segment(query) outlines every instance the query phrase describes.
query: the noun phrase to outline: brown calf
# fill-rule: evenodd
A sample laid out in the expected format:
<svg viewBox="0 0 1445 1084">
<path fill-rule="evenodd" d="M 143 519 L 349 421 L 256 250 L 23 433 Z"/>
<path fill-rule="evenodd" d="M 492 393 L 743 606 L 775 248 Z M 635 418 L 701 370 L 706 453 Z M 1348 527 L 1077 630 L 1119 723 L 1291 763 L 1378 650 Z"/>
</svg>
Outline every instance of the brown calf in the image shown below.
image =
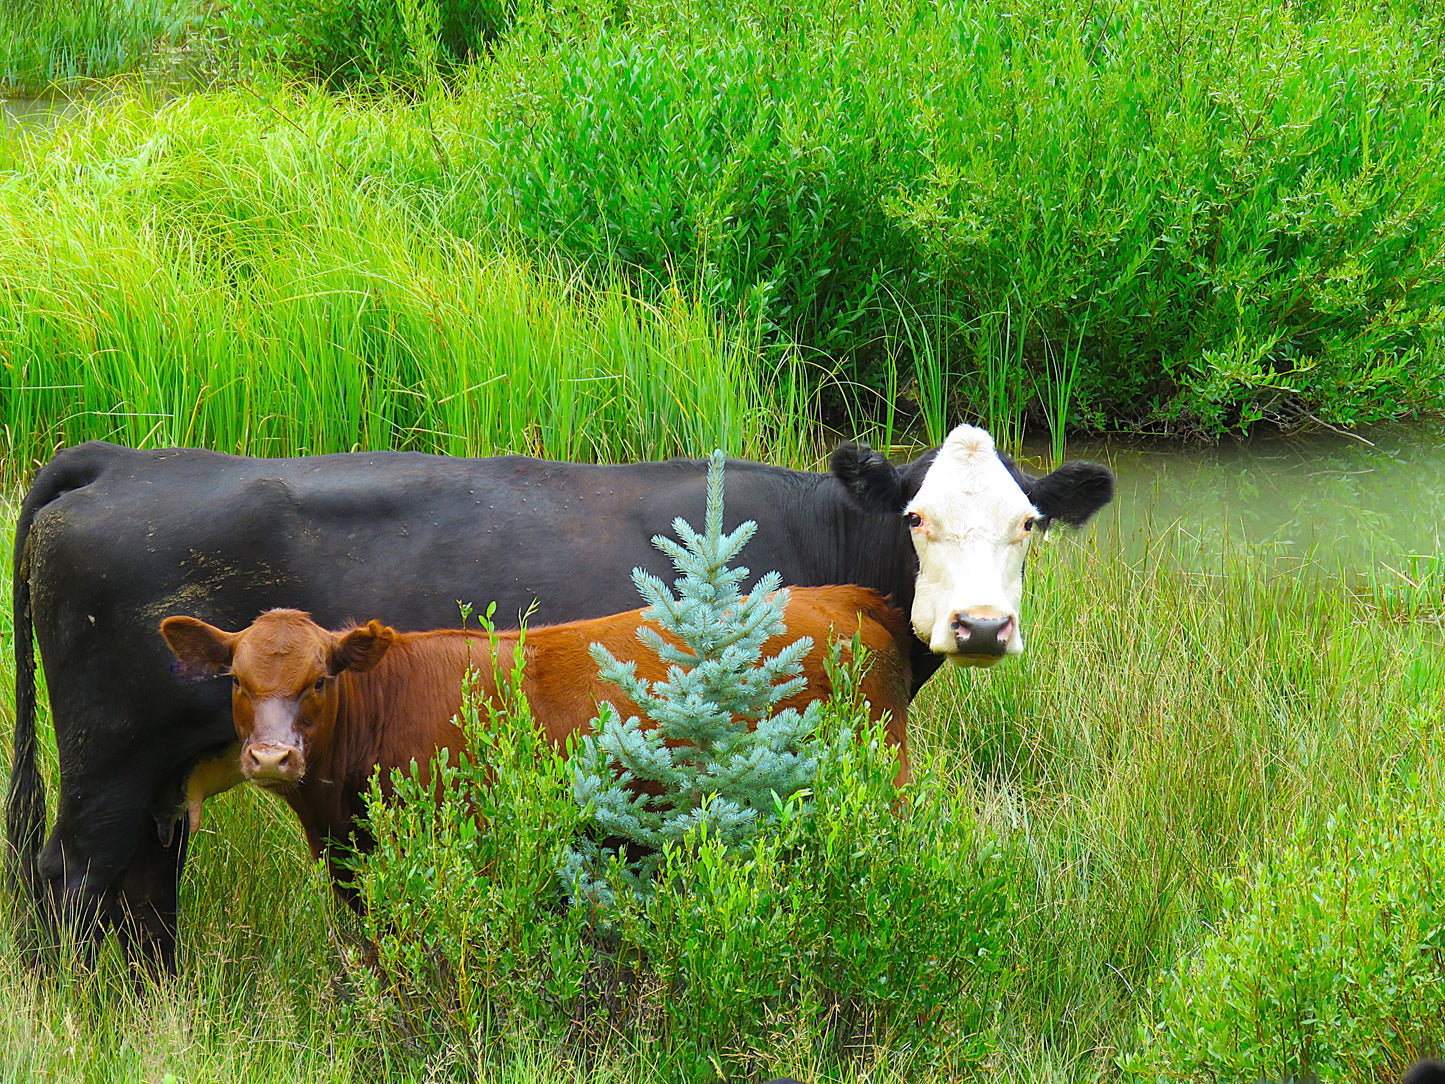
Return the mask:
<svg viewBox="0 0 1445 1084">
<path fill-rule="evenodd" d="M 233 683 L 233 716 L 240 743 L 240 775 L 280 794 L 300 817 L 314 856 L 327 855 L 334 877 L 344 876 L 332 848 L 351 844 L 372 772 L 379 767 L 385 791 L 393 769 L 416 765 L 425 773 L 439 747 L 458 748 L 464 739 L 455 719 L 461 708 L 463 676 L 469 666 L 478 673 L 477 695 L 497 697 L 497 674 L 511 674 L 520 632 L 496 633 L 496 658 L 487 635 L 475 629 L 400 633 L 375 621 L 342 632 L 327 632 L 300 611 L 279 609 L 263 613 L 249 628 L 231 634 L 188 616 L 167 617 L 160 630 L 185 671 L 198 675 L 229 673 Z M 800 708 L 832 693 L 824 665 L 830 641 L 859 635 L 872 660 L 861 687 L 875 721 L 888 714 L 887 735 L 898 751 L 900 783 L 911 777 L 906 735 L 912 636 L 905 616 L 877 593 L 861 587 L 792 588 L 785 616 L 787 634 L 766 644 L 769 656 L 800 636 L 811 636 L 814 644 L 804 661 L 805 687 L 776 706 Z M 620 689 L 600 679 L 588 645 L 598 641 L 620 659 L 635 657 L 637 676 L 656 681 L 665 677 L 665 666 L 636 640 L 642 610 L 525 631 L 523 688 L 534 716 L 555 746 L 589 727 L 600 701 L 610 701 L 624 717 L 641 713 Z"/>
</svg>

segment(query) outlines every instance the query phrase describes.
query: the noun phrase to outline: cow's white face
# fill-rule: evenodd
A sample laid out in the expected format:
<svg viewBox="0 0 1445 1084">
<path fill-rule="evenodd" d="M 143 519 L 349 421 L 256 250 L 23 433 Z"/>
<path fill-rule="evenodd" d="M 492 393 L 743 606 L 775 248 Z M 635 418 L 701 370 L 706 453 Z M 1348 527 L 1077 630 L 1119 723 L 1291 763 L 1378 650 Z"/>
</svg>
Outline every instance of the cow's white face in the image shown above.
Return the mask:
<svg viewBox="0 0 1445 1084">
<path fill-rule="evenodd" d="M 919 563 L 911 619 L 916 634 L 933 652 L 961 665 L 986 666 L 1023 651 L 1020 618 L 1024 562 L 1039 513 L 1000 459 L 988 432 L 965 424 L 951 431 L 904 512 Z"/>
</svg>

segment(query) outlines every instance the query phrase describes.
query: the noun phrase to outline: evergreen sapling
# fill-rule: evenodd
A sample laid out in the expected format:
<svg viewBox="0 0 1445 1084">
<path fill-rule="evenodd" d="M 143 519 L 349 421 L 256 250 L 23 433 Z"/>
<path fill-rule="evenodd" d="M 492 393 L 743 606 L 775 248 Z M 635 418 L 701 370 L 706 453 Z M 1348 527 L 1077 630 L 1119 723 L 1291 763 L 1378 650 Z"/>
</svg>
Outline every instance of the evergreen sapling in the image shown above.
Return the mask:
<svg viewBox="0 0 1445 1084">
<path fill-rule="evenodd" d="M 666 680 L 652 682 L 636 677 L 634 662 L 619 660 L 598 643 L 590 646 L 603 678 L 621 688 L 651 721 L 648 729 L 637 715 L 624 720 L 610 703 L 602 705 L 591 734 L 582 738 L 575 755 L 572 785 L 575 799 L 590 812 L 560 871 L 575 900 L 607 906 L 614 900 L 613 884 L 646 896 L 667 844 L 682 845 L 689 832 L 700 831 L 726 845 L 746 843 L 762 824 L 775 819 L 781 802 L 811 783 L 819 761 L 814 737 L 823 711 L 821 702 L 771 715 L 773 706 L 805 685 L 801 661 L 813 645 L 810 637 L 799 638 L 773 657 L 761 658 L 764 643 L 786 631 L 783 617 L 789 595 L 776 571 L 763 576 L 746 597 L 738 590 L 750 569 L 728 566 L 757 529 L 749 520 L 727 535 L 722 533 L 724 458 L 719 450 L 710 457 L 705 530 L 699 535 L 681 516 L 672 522 L 679 541 L 656 535 L 652 543 L 670 557 L 679 575 L 673 592 L 659 579 L 636 567 L 632 578 L 648 607 L 643 616 L 677 641 L 673 643 L 650 624 L 638 628 L 638 640 L 669 666 Z M 621 841 L 623 852 L 614 857 L 602 840 Z"/>
</svg>

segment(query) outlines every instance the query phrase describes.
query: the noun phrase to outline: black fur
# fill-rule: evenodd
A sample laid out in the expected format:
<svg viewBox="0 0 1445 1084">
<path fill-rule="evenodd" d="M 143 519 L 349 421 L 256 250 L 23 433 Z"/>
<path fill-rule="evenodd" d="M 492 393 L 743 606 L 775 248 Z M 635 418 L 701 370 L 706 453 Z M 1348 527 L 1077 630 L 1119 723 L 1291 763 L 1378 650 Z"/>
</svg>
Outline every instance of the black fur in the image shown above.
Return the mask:
<svg viewBox="0 0 1445 1084">
<path fill-rule="evenodd" d="M 1402 1078 L 1401 1084 L 1445 1084 L 1445 1062 L 1432 1058 L 1426 1058 L 1417 1062 L 1406 1071 Z"/>
<path fill-rule="evenodd" d="M 1095 513 L 1112 499 L 1115 487 L 1114 473 L 1106 467 L 1089 461 L 1080 460 L 1064 463 L 1048 475 L 1035 478 L 1013 468 L 1016 478 L 1022 476 L 1021 487 L 1034 505 L 1048 521 L 1058 520 L 1075 528 L 1082 527 Z"/>
<path fill-rule="evenodd" d="M 831 456 L 831 470 L 853 500 L 862 508 L 902 513 L 910 495 L 906 495 L 898 471 L 885 456 L 864 443 L 842 443 Z"/>
</svg>

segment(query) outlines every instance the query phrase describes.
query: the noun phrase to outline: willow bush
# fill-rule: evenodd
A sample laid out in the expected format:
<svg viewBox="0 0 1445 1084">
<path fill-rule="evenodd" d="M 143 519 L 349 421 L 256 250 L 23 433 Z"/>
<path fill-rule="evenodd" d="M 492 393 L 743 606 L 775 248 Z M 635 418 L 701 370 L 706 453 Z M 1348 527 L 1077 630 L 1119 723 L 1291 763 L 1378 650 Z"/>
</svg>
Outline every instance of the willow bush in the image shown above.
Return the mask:
<svg viewBox="0 0 1445 1084">
<path fill-rule="evenodd" d="M 369 964 L 355 970 L 355 1021 L 372 1033 L 471 1060 L 510 1038 L 529 1036 L 556 1044 L 582 1062 L 626 1059 L 648 1040 L 659 1080 L 695 1081 L 755 1074 L 773 1063 L 778 1045 L 793 1044 L 814 1064 L 844 1065 L 873 1051 L 900 1065 L 954 1079 L 984 1064 L 996 1049 L 993 1022 L 1020 871 L 1015 849 L 926 773 L 905 796 L 895 787 L 896 753 L 860 703 L 835 701 L 821 713 L 822 750 L 814 789 L 778 802 L 777 816 L 743 847 L 728 843 L 704 823 L 663 849 L 652 893 L 630 892 L 636 875 L 613 865 L 610 900 L 569 904 L 565 854 L 587 811 L 572 796 L 578 760 L 548 746 L 523 697 L 502 704 L 465 701 L 463 721 L 470 751 L 451 759 L 443 752 L 425 782 L 396 772 L 389 804 L 374 784 L 368 814 L 375 850 L 356 859 Z"/>
<path fill-rule="evenodd" d="M 1239 2 L 1090 4 L 812 4 L 806 13 L 760 3 L 668 0 L 629 5 L 625 20 L 595 11 L 572 27 L 561 14 L 522 30 L 468 91 L 488 103 L 480 130 L 459 133 L 455 154 L 468 176 L 450 221 L 485 216 L 583 261 L 612 255 L 648 274 L 680 274 L 718 311 L 754 313 L 768 332 L 846 362 L 851 376 L 878 385 L 885 361 L 916 362 L 925 339 L 947 372 L 949 401 L 985 414 L 1042 413 L 1064 383 L 1067 419 L 1099 427 L 1133 423 L 1206 433 L 1311 415 L 1346 425 L 1438 405 L 1445 387 L 1440 349 L 1445 132 L 1439 106 L 1441 17 L 1362 4 L 1310 9 Z"/>
<path fill-rule="evenodd" d="M 491 40 L 510 26 L 516 14 L 517 0 L 229 0 L 225 22 L 241 50 L 253 60 L 268 60 L 335 87 L 376 80 L 423 80 L 481 55 Z"/>
<path fill-rule="evenodd" d="M 1287 843 L 1262 856 L 1224 886 L 1220 900 L 1226 917 L 1161 978 L 1151 1004 L 1146 1005 L 1137 1051 L 1122 1061 L 1128 1078 L 1148 1080 L 1295 1079 L 1390 1080 L 1420 1056 L 1439 1050 L 1445 1031 L 1445 836 L 1434 788 L 1413 785 L 1382 793 L 1359 809 L 1340 809 L 1321 826 L 1301 825 Z"/>
</svg>

